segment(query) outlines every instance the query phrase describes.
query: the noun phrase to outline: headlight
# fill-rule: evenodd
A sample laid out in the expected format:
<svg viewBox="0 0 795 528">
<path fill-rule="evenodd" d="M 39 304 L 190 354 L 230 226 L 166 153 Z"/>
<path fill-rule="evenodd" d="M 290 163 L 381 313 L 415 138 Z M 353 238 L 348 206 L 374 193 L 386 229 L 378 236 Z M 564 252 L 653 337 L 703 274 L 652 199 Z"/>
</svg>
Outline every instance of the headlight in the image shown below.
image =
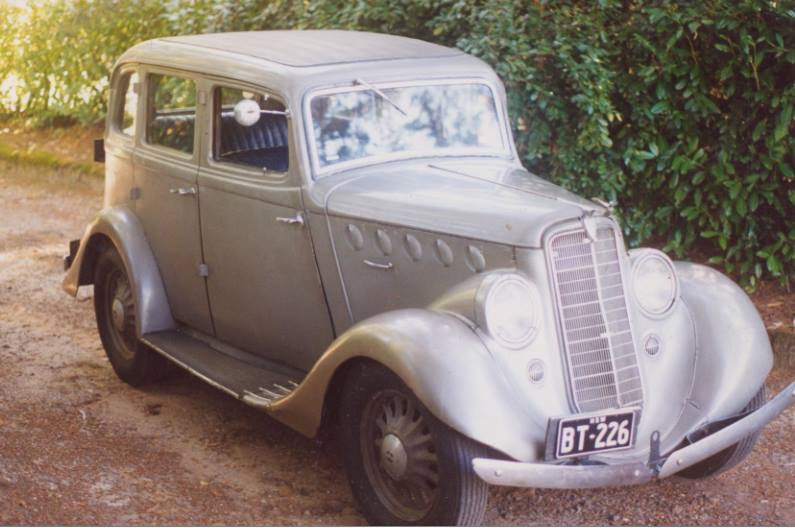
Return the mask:
<svg viewBox="0 0 795 528">
<path fill-rule="evenodd" d="M 644 249 L 633 259 L 632 284 L 634 295 L 642 310 L 649 316 L 658 317 L 667 313 L 673 307 L 678 295 L 678 281 L 671 261 L 665 254 L 656 250 Z"/>
<path fill-rule="evenodd" d="M 516 273 L 497 273 L 482 282 L 477 294 L 477 309 L 476 313 L 478 325 L 485 330 L 497 341 L 504 346 L 512 348 L 520 348 L 530 343 L 536 334 L 538 313 L 537 293 L 535 287 L 526 279 Z"/>
</svg>

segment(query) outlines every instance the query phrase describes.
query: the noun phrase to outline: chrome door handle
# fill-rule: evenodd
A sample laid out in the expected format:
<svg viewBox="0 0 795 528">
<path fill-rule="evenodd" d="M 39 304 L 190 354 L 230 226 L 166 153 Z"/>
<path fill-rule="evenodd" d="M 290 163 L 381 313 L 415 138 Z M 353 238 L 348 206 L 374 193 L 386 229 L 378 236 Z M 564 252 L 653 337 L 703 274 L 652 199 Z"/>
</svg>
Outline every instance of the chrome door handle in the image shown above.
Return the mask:
<svg viewBox="0 0 795 528">
<path fill-rule="evenodd" d="M 298 212 L 295 217 L 277 217 L 275 221 L 286 224 L 291 225 L 303 226 L 305 222 L 302 213 Z"/>
<path fill-rule="evenodd" d="M 180 196 L 191 195 L 196 195 L 197 193 L 196 188 L 192 187 L 180 187 L 178 188 L 172 188 L 168 191 L 172 194 L 176 194 Z"/>
<path fill-rule="evenodd" d="M 379 263 L 364 259 L 364 264 L 370 267 L 387 271 L 393 269 L 394 267 L 393 263 L 391 262 L 384 264 Z"/>
</svg>

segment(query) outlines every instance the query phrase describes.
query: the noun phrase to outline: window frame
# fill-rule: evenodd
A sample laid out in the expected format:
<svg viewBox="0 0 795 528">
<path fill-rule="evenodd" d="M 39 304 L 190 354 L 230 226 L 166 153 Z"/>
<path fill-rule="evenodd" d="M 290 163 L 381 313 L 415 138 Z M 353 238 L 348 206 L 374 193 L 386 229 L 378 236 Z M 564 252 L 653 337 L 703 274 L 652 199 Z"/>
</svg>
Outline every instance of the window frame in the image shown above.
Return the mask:
<svg viewBox="0 0 795 528">
<path fill-rule="evenodd" d="M 142 74 L 138 64 L 124 64 L 117 70 L 117 74 L 113 85 L 113 96 L 114 100 L 111 108 L 110 117 L 111 115 L 109 130 L 116 137 L 123 141 L 134 144 L 140 133 L 141 109 L 141 103 L 144 90 L 141 82 Z M 126 90 L 121 90 L 122 84 L 125 76 L 131 76 L 135 74 L 138 76 L 138 86 L 137 93 L 138 99 L 134 115 L 134 123 L 132 135 L 125 133 L 121 127 L 126 103 L 126 93 L 130 85 L 128 81 Z"/>
<path fill-rule="evenodd" d="M 201 147 L 200 139 L 201 135 L 200 124 L 201 117 L 200 86 L 201 77 L 194 72 L 182 70 L 178 70 L 153 66 L 147 66 L 142 73 L 139 72 L 139 78 L 143 78 L 142 82 L 145 101 L 143 108 L 143 117 L 139 130 L 143 129 L 139 136 L 141 145 L 187 160 L 192 160 L 196 158 Z M 193 83 L 195 92 L 193 139 L 192 153 L 188 153 L 166 145 L 151 142 L 148 137 L 150 116 L 155 115 L 150 111 L 150 107 L 154 102 L 154 93 L 151 89 L 150 79 L 152 75 L 169 76 L 186 80 Z"/>
<path fill-rule="evenodd" d="M 260 181 L 268 181 L 274 183 L 287 182 L 295 164 L 292 124 L 292 119 L 287 99 L 277 92 L 266 87 L 225 78 L 206 78 L 208 109 L 208 133 L 207 150 L 204 156 L 208 167 L 220 171 L 224 171 Z M 286 171 L 264 170 L 251 165 L 216 159 L 216 148 L 220 143 L 219 125 L 216 121 L 216 93 L 223 88 L 254 92 L 258 94 L 267 95 L 281 104 L 287 113 L 287 149 L 288 167 Z"/>
<path fill-rule="evenodd" d="M 408 159 L 465 157 L 470 158 L 484 157 L 511 160 L 514 156 L 506 116 L 494 82 L 484 77 L 446 77 L 442 78 L 420 78 L 402 81 L 376 82 L 371 83 L 379 89 L 425 86 L 467 84 L 478 84 L 486 86 L 490 91 L 494 102 L 503 148 L 498 151 L 473 153 L 471 149 L 449 149 L 443 153 L 408 151 L 403 151 L 384 155 L 370 156 L 329 165 L 322 167 L 319 161 L 311 111 L 312 101 L 315 97 L 340 93 L 371 90 L 365 85 L 347 85 L 316 88 L 308 91 L 303 100 L 303 112 L 306 146 L 312 172 L 312 180 L 316 181 L 331 174 L 355 168 Z"/>
</svg>

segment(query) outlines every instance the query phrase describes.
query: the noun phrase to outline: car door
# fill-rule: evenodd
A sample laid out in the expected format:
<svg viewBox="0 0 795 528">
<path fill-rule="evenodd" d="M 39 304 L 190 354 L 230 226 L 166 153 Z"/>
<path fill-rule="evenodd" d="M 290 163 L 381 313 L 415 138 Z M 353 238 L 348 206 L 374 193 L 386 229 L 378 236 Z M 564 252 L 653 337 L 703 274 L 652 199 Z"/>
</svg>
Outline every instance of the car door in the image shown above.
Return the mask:
<svg viewBox="0 0 795 528">
<path fill-rule="evenodd" d="M 199 226 L 199 200 L 197 184 L 199 141 L 197 131 L 196 81 L 186 74 L 151 68 L 145 69 L 145 134 L 135 153 L 136 211 L 143 225 L 147 239 L 154 253 L 165 287 L 173 317 L 183 324 L 209 334 L 213 331 L 207 296 Z"/>
<path fill-rule="evenodd" d="M 333 339 L 333 332 L 314 256 L 310 234 L 302 216 L 300 176 L 291 153 L 290 131 L 284 105 L 279 98 L 265 91 L 227 81 L 206 82 L 210 112 L 199 173 L 202 239 L 209 272 L 207 279 L 208 293 L 217 337 L 232 346 L 299 369 L 308 370 Z M 256 122 L 246 127 L 235 120 L 235 106 L 243 100 L 237 115 L 248 113 Z"/>
</svg>

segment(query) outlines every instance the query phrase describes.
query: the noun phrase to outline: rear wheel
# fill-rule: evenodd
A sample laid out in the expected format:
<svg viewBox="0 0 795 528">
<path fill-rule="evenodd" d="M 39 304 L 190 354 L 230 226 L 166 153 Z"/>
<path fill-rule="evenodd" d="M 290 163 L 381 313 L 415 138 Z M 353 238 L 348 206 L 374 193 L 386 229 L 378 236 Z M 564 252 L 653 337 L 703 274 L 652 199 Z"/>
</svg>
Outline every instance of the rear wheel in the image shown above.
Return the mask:
<svg viewBox="0 0 795 528">
<path fill-rule="evenodd" d="M 131 385 L 138 386 L 158 380 L 170 369 L 170 362 L 138 340 L 136 326 L 136 308 L 131 284 L 125 267 L 117 251 L 111 247 L 102 252 L 98 258 L 95 268 L 94 285 L 94 299 L 95 311 L 100 338 L 109 360 L 116 374 L 124 381 Z"/>
<path fill-rule="evenodd" d="M 731 446 L 700 462 L 676 474 L 691 479 L 702 479 L 722 473 L 734 467 L 744 460 L 751 452 L 761 433 L 760 429 Z M 766 401 L 766 388 L 764 385 L 745 408 L 743 412 L 753 412 L 763 406 Z"/>
<path fill-rule="evenodd" d="M 371 524 L 401 525 L 411 524 L 432 525 L 475 525 L 481 522 L 486 505 L 488 486 L 472 470 L 472 459 L 487 454 L 487 449 L 453 430 L 434 417 L 394 373 L 375 363 L 363 363 L 356 366 L 346 379 L 339 417 L 348 477 L 363 514 Z"/>
</svg>

